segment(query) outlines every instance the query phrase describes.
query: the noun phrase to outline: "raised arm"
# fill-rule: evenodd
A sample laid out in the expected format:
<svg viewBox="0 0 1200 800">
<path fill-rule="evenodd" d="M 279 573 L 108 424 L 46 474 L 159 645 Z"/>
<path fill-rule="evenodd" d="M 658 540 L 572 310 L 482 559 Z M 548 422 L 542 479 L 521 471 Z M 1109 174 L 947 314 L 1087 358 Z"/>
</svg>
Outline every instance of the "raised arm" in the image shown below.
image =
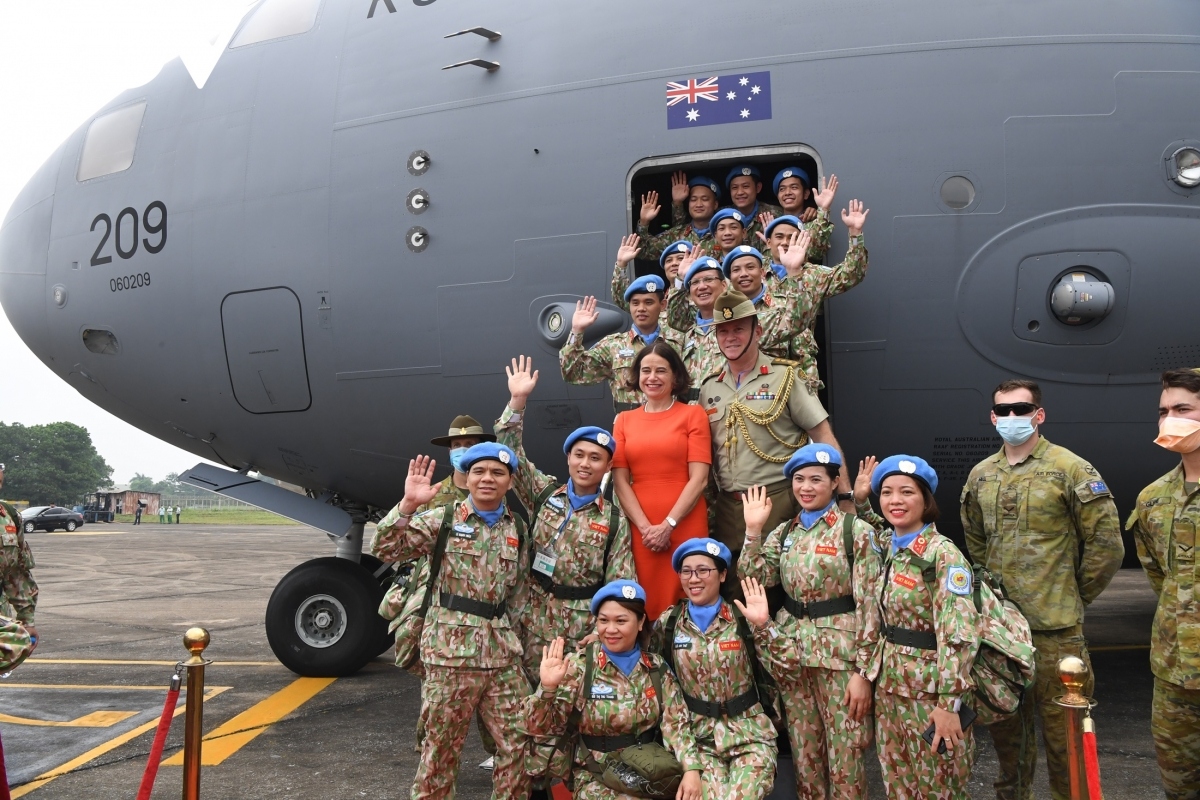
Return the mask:
<svg viewBox="0 0 1200 800">
<path fill-rule="evenodd" d="M 493 426 L 498 442 L 509 447 L 516 453 L 519 465 L 514 478 L 514 489 L 528 512 L 532 513 L 536 497 L 548 486 L 557 484 L 557 478 L 540 471 L 523 450 L 523 421 L 528 398 L 535 388 L 538 380 L 538 372 L 532 368 L 532 358 L 523 355 L 518 358 L 514 358 L 506 369 L 510 399 L 500 418 Z"/>
<path fill-rule="evenodd" d="M 598 349 L 585 350 L 583 346 L 583 332 L 597 321 L 599 315 L 596 309 L 596 297 L 588 296 L 576 303 L 575 311 L 572 318 L 571 331 L 566 343 L 560 351 L 560 367 L 564 381 L 578 385 L 589 385 L 612 379 L 612 365 L 607 353 Z"/>
<path fill-rule="evenodd" d="M 640 252 L 641 237 L 636 234 L 632 234 L 623 238 L 618 250 L 612 279 L 610 287 L 613 302 L 625 311 L 629 310 L 628 304 L 623 297 L 633 279 L 631 264 Z"/>
</svg>

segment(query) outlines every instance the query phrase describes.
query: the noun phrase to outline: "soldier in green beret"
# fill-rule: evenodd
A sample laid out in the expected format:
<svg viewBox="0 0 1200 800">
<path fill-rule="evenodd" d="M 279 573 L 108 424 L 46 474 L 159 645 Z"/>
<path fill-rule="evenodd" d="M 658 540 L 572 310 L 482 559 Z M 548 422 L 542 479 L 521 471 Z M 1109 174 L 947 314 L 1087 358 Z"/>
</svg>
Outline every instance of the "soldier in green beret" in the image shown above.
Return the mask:
<svg viewBox="0 0 1200 800">
<path fill-rule="evenodd" d="M 1152 629 L 1150 660 L 1154 679 L 1151 724 L 1164 791 L 1169 800 L 1200 797 L 1200 608 L 1196 603 L 1198 577 L 1195 557 L 1200 514 L 1200 369 L 1181 369 L 1164 372 L 1159 407 L 1160 431 L 1155 443 L 1181 456 L 1181 464 L 1142 490 L 1126 525 L 1135 538 L 1138 556 L 1159 599 Z"/>
<path fill-rule="evenodd" d="M 1026 380 L 1006 380 L 993 391 L 992 421 L 1004 442 L 1003 449 L 974 466 L 960 495 L 962 524 L 972 560 L 1001 576 L 1008 592 L 1029 621 L 1036 650 L 1036 681 L 1033 693 L 1027 693 L 1016 716 L 989 726 L 1000 764 L 995 789 L 1000 800 L 1031 798 L 1036 761 L 1035 713 L 1041 712 L 1050 784 L 1054 798 L 1068 798 L 1068 767 L 1063 709 L 1053 702 L 1062 693 L 1056 663 L 1065 656 L 1080 656 L 1089 667 L 1085 693 L 1091 694 L 1093 678 L 1083 630 L 1084 609 L 1106 588 L 1121 565 L 1124 552 L 1117 509 L 1107 485 L 1092 465 L 1072 452 L 1047 441 L 1038 430 L 1046 417 L 1037 383 Z"/>
<path fill-rule="evenodd" d="M 23 662 L 37 646 L 37 630 L 34 624 L 35 609 L 38 595 L 38 587 L 30 572 L 35 566 L 33 555 L 23 536 L 20 515 L 12 505 L 0 500 L 0 673 L 8 672 Z M 4 465 L 0 463 L 0 491 L 4 482 Z"/>
</svg>

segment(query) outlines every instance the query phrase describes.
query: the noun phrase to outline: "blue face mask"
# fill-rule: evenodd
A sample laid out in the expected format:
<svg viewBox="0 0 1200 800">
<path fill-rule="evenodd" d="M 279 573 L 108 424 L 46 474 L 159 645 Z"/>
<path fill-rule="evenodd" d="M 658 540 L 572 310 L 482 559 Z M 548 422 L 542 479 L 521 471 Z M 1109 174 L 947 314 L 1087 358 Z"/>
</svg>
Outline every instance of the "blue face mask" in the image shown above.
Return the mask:
<svg viewBox="0 0 1200 800">
<path fill-rule="evenodd" d="M 997 418 L 996 427 L 997 432 L 1006 443 L 1013 446 L 1019 446 L 1031 438 L 1037 430 L 1032 421 L 1032 417 L 1008 416 Z"/>
<path fill-rule="evenodd" d="M 462 461 L 463 457 L 469 448 L 461 447 L 459 448 L 454 448 L 449 451 L 449 457 L 453 468 L 459 472 L 464 472 L 462 465 Z"/>
</svg>

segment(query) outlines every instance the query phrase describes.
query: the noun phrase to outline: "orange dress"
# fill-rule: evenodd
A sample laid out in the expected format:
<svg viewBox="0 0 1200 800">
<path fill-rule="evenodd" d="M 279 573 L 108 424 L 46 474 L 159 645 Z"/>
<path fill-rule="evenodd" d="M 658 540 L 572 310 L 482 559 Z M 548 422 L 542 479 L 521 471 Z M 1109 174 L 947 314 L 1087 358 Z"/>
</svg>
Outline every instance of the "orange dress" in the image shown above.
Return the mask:
<svg viewBox="0 0 1200 800">
<path fill-rule="evenodd" d="M 711 433 L 708 418 L 699 406 L 677 402 L 669 410 L 657 413 L 646 413 L 644 407 L 620 413 L 615 419 L 613 432 L 616 445 L 613 467 L 629 469 L 633 490 L 644 513 L 653 525 L 664 521 L 687 484 L 689 462 L 712 463 Z M 647 613 L 650 620 L 656 620 L 661 613 L 684 596 L 679 579 L 671 564 L 673 551 L 686 540 L 709 536 L 706 502 L 702 495 L 693 510 L 680 520 L 672 534 L 670 549 L 661 553 L 650 550 L 642 542 L 641 532 L 631 524 L 632 548 L 638 581 L 647 593 Z"/>
</svg>

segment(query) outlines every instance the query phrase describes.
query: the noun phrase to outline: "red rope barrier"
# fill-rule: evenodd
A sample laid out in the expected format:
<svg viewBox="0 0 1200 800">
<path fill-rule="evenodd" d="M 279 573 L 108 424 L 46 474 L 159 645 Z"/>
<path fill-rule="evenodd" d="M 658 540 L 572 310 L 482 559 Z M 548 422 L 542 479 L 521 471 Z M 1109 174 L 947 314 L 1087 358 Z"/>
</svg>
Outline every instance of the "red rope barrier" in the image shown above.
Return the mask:
<svg viewBox="0 0 1200 800">
<path fill-rule="evenodd" d="M 0 800 L 11 800 L 9 789 L 9 785 L 6 770 L 2 741 L 0 741 Z"/>
<path fill-rule="evenodd" d="M 1094 722 L 1090 716 L 1084 718 L 1083 729 L 1083 737 L 1085 770 L 1089 796 L 1090 800 L 1102 800 L 1097 747 Z"/>
<path fill-rule="evenodd" d="M 149 800 L 155 781 L 165 743 L 174 715 L 180 690 L 180 676 L 177 672 L 172 678 L 146 767 L 137 796 L 135 800 Z M 4 796 L 0 800 L 8 800 Z"/>
</svg>

